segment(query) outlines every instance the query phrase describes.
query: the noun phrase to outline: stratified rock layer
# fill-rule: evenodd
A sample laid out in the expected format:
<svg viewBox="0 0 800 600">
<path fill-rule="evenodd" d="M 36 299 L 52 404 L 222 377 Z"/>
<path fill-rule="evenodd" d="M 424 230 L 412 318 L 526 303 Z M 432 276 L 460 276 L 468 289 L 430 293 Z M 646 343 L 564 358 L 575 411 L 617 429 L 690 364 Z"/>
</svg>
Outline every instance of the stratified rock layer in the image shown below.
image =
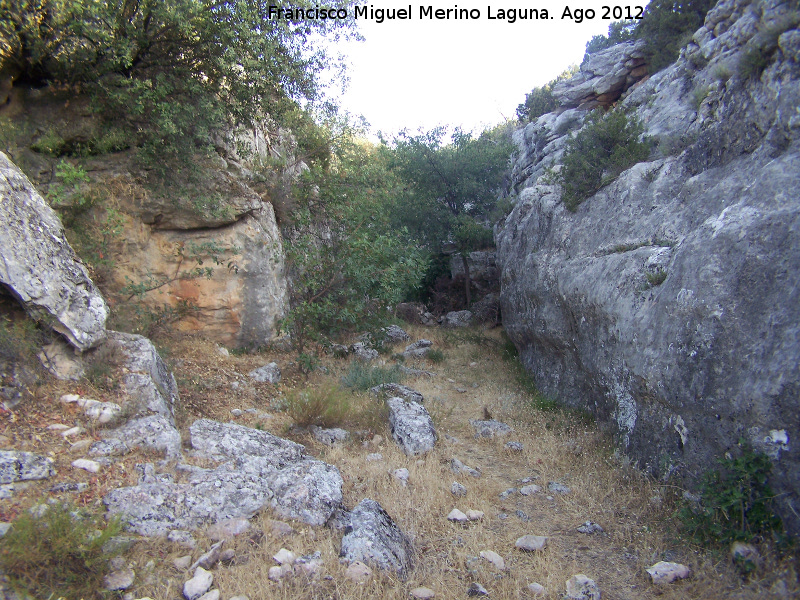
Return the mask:
<svg viewBox="0 0 800 600">
<path fill-rule="evenodd" d="M 547 168 L 559 165 L 568 133 L 581 125 L 584 113 L 575 109 L 547 114 L 514 135 L 519 151 L 511 173 L 515 207 L 496 232 L 502 287 L 501 300 L 504 324 L 540 390 L 566 404 L 588 410 L 615 428 L 620 445 L 644 466 L 664 477 L 677 472 L 692 480 L 716 466 L 715 460 L 744 440 L 773 458 L 772 486 L 788 530 L 800 534 L 800 334 L 800 114 L 800 39 L 792 25 L 790 2 L 722 1 L 713 9 L 677 63 L 630 90 L 622 105 L 641 121 L 657 144 L 650 161 L 633 166 L 571 213 L 562 205 L 559 188 L 544 176 Z M 762 73 L 749 76 L 739 65 L 763 31 L 782 31 Z"/>
<path fill-rule="evenodd" d="M 60 220 L 27 178 L 4 154 L 0 152 L 0 282 L 8 288 L 34 318 L 42 321 L 66 337 L 72 345 L 81 350 L 91 348 L 104 339 L 108 308 L 103 298 L 67 241 Z"/>
</svg>

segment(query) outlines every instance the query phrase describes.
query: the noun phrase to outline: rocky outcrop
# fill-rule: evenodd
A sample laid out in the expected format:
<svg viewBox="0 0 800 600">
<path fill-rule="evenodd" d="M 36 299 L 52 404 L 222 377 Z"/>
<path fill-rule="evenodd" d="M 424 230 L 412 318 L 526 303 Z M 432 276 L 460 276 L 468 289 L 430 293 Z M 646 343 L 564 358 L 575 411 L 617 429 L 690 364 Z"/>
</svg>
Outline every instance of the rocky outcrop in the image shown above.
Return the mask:
<svg viewBox="0 0 800 600">
<path fill-rule="evenodd" d="M 474 251 L 467 254 L 467 261 L 471 279 L 486 282 L 484 283 L 494 284 L 498 281 L 499 273 L 496 262 L 496 251 Z M 460 253 L 451 255 L 450 262 L 451 277 L 455 278 L 459 276 L 464 276 L 464 267 L 462 257 Z"/>
<path fill-rule="evenodd" d="M 630 90 L 621 105 L 640 119 L 657 144 L 649 162 L 635 165 L 570 213 L 561 202 L 560 189 L 543 174 L 559 164 L 569 131 L 581 126 L 584 114 L 576 109 L 545 115 L 513 135 L 519 150 L 512 172 L 515 208 L 496 231 L 502 287 L 501 302 L 504 324 L 541 391 L 571 406 L 585 409 L 611 425 L 621 446 L 642 465 L 663 478 L 676 473 L 694 480 L 743 440 L 773 457 L 772 486 L 788 530 L 800 534 L 800 405 L 800 346 L 796 326 L 800 318 L 800 136 L 800 86 L 799 35 L 792 25 L 792 2 L 721 1 L 675 64 Z M 767 60 L 763 73 L 746 68 L 755 51 Z M 565 99 L 569 81 L 556 90 Z"/>
<path fill-rule="evenodd" d="M 438 437 L 430 415 L 424 406 L 413 401 L 409 401 L 399 397 L 391 397 L 386 400 L 389 411 L 389 421 L 391 434 L 393 438 L 403 450 L 406 455 L 412 456 L 426 453 L 433 450 Z"/>
<path fill-rule="evenodd" d="M 96 345 L 104 339 L 108 306 L 67 241 L 61 222 L 30 181 L 4 154 L 0 152 L 0 281 L 18 299 L 33 318 L 44 323 L 63 335 L 79 350 L 86 350 Z"/>
</svg>

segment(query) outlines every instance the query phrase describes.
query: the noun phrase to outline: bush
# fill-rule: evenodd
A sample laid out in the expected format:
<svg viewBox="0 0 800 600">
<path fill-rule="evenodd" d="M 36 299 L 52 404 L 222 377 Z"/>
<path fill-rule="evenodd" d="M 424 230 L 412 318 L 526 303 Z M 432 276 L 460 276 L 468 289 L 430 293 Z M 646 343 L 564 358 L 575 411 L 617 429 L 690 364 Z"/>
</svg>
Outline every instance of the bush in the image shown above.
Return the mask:
<svg viewBox="0 0 800 600">
<path fill-rule="evenodd" d="M 37 517 L 26 512 L 16 520 L 4 538 L 0 558 L 0 569 L 8 576 L 13 588 L 22 589 L 38 598 L 102 598 L 100 592 L 103 588 L 103 578 L 107 571 L 109 555 L 103 551 L 104 544 L 121 530 L 120 521 L 116 518 L 106 523 L 102 516 L 80 514 L 67 505 L 49 506 L 43 516 Z"/>
<path fill-rule="evenodd" d="M 442 351 L 437 349 L 433 349 L 427 354 L 427 358 L 432 362 L 436 364 L 439 364 L 445 361 L 446 357 Z"/>
<path fill-rule="evenodd" d="M 404 376 L 398 364 L 390 367 L 373 367 L 367 366 L 359 362 L 353 362 L 348 372 L 342 379 L 343 384 L 353 389 L 364 391 L 368 390 L 373 387 L 386 383 L 401 383 L 404 378 Z"/>
<path fill-rule="evenodd" d="M 327 384 L 321 386 L 299 391 L 293 391 L 287 395 L 286 411 L 296 424 L 303 427 L 314 425 L 322 427 L 332 427 L 342 424 L 350 414 L 351 401 L 350 394 L 338 386 Z"/>
<path fill-rule="evenodd" d="M 718 461 L 722 468 L 706 474 L 700 490 L 701 498 L 699 505 L 688 503 L 677 512 L 688 535 L 700 544 L 707 545 L 713 544 L 726 545 L 734 541 L 751 542 L 758 536 L 782 532 L 781 519 L 774 513 L 773 504 L 774 495 L 767 481 L 772 466 L 769 458 L 762 453 L 754 451 L 748 444 L 740 441 L 740 455 L 735 458 L 727 456 Z"/>
<path fill-rule="evenodd" d="M 620 173 L 637 163 L 646 160 L 650 151 L 650 142 L 638 140 L 643 133 L 643 126 L 635 117 L 629 118 L 623 110 L 614 110 L 604 115 L 598 109 L 588 117 L 586 126 L 568 140 L 563 160 L 562 168 L 556 177 L 562 188 L 562 198 L 567 208 L 574 212 L 580 203 L 614 180 Z"/>
<path fill-rule="evenodd" d="M 525 102 L 517 106 L 517 117 L 521 123 L 530 122 L 534 121 L 543 115 L 553 111 L 560 105 L 552 92 L 553 88 L 560 82 L 569 79 L 578 72 L 577 66 L 573 65 L 563 72 L 553 80 L 541 87 L 535 87 L 528 95 L 526 93 Z"/>
</svg>

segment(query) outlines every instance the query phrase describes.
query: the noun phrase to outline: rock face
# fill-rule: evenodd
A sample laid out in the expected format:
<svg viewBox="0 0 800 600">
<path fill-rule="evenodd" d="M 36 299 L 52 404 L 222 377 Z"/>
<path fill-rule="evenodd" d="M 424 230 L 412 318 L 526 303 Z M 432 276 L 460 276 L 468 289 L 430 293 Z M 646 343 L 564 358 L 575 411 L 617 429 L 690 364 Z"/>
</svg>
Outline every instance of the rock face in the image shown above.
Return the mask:
<svg viewBox="0 0 800 600">
<path fill-rule="evenodd" d="M 0 282 L 7 287 L 35 319 L 41 320 L 66 337 L 73 346 L 83 351 L 95 346 L 104 339 L 108 308 L 103 298 L 67 241 L 60 221 L 30 181 L 4 154 L 0 152 Z"/>
<path fill-rule="evenodd" d="M 800 67 L 797 30 L 786 30 L 790 3 L 722 0 L 675 64 L 631 89 L 621 105 L 635 114 L 658 144 L 649 162 L 633 166 L 571 213 L 562 205 L 559 188 L 542 177 L 546 168 L 559 165 L 567 132 L 581 124 L 583 111 L 571 110 L 548 114 L 514 134 L 519 151 L 512 171 L 512 192 L 518 193 L 513 211 L 495 230 L 502 285 L 501 304 L 506 330 L 541 390 L 570 406 L 585 409 L 614 426 L 619 444 L 644 467 L 665 478 L 674 472 L 695 480 L 728 450 L 734 453 L 741 437 L 773 458 L 772 484 L 787 528 L 800 534 L 800 394 L 800 339 L 797 334 L 800 310 L 800 166 Z M 737 65 L 758 40 L 757 32 L 784 28 L 761 76 L 749 76 Z"/>
</svg>

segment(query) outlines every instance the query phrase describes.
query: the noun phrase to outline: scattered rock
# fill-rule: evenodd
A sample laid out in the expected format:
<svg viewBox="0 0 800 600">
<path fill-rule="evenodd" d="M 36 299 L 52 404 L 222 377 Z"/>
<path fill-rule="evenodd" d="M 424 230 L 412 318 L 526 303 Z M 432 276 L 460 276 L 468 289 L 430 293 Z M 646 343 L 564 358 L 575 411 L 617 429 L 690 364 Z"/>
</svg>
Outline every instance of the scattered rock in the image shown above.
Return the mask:
<svg viewBox="0 0 800 600">
<path fill-rule="evenodd" d="M 737 541 L 732 544 L 730 550 L 731 557 L 734 563 L 756 565 L 760 562 L 760 556 L 757 549 L 752 545 Z"/>
<path fill-rule="evenodd" d="M 447 516 L 448 520 L 456 522 L 465 523 L 469 521 L 467 515 L 460 510 L 455 507 Z"/>
<path fill-rule="evenodd" d="M 384 383 L 370 389 L 371 394 L 378 397 L 400 397 L 406 400 L 415 402 L 420 404 L 424 404 L 424 398 L 422 394 L 411 388 L 397 383 Z"/>
<path fill-rule="evenodd" d="M 248 373 L 248 376 L 257 382 L 275 384 L 281 381 L 281 371 L 276 362 L 272 362 L 259 368 L 253 370 Z"/>
<path fill-rule="evenodd" d="M 389 421 L 392 437 L 403 450 L 405 454 L 410 456 L 422 454 L 432 450 L 438 438 L 430 415 L 423 405 L 413 402 L 406 402 L 403 398 L 393 397 L 386 400 L 389 411 Z"/>
<path fill-rule="evenodd" d="M 520 494 L 527 496 L 530 495 L 535 494 L 541 491 L 541 487 L 532 483 L 531 485 L 527 485 L 519 489 Z"/>
<path fill-rule="evenodd" d="M 517 539 L 515 543 L 515 547 L 523 551 L 532 552 L 544 549 L 547 545 L 547 537 L 543 536 L 529 535 L 525 535 Z"/>
<path fill-rule="evenodd" d="M 430 352 L 433 342 L 426 339 L 421 339 L 405 347 L 403 354 L 406 358 L 421 358 L 425 356 Z"/>
<path fill-rule="evenodd" d="M 491 550 L 484 550 L 480 552 L 481 559 L 482 558 L 489 562 L 497 569 L 501 571 L 505 570 L 505 564 L 504 560 L 500 555 L 495 552 Z"/>
<path fill-rule="evenodd" d="M 173 565 L 176 570 L 180 571 L 184 571 L 189 569 L 191 565 L 192 561 L 191 555 L 186 555 L 181 557 L 180 557 L 173 560 Z"/>
<path fill-rule="evenodd" d="M 468 422 L 472 425 L 476 432 L 475 437 L 478 438 L 492 438 L 509 434 L 513 431 L 511 427 L 506 424 L 493 420 L 478 420 L 472 419 Z"/>
<path fill-rule="evenodd" d="M 363 362 L 369 362 L 378 358 L 379 354 L 377 350 L 370 348 L 363 342 L 357 342 L 350 347 L 350 351 L 355 355 L 357 359 Z"/>
<path fill-rule="evenodd" d="M 268 580 L 277 582 L 290 573 L 290 571 L 282 566 L 271 566 L 268 571 Z"/>
<path fill-rule="evenodd" d="M 9 530 L 11 529 L 12 524 L 10 523 L 4 522 L 0 522 L 0 538 L 4 537 Z"/>
<path fill-rule="evenodd" d="M 545 588 L 538 583 L 534 582 L 527 585 L 527 589 L 530 594 L 534 596 L 545 596 L 546 592 Z"/>
<path fill-rule="evenodd" d="M 505 449 L 511 452 L 522 452 L 524 448 L 522 443 L 515 441 L 508 441 L 504 446 Z"/>
<path fill-rule="evenodd" d="M 513 488 L 509 488 L 502 492 L 499 496 L 500 499 L 505 499 L 509 497 L 511 495 L 519 491 L 518 488 L 512 487 Z"/>
<path fill-rule="evenodd" d="M 321 428 L 316 426 L 312 426 L 311 431 L 314 438 L 318 441 L 329 446 L 333 446 L 337 443 L 344 443 L 350 440 L 350 434 L 347 430 L 340 428 Z"/>
<path fill-rule="evenodd" d="M 473 317 L 473 312 L 466 310 L 460 311 L 452 311 L 447 313 L 442 320 L 442 327 L 447 328 L 454 328 L 467 327 L 472 323 Z"/>
<path fill-rule="evenodd" d="M 603 528 L 599 525 L 591 521 L 586 521 L 585 523 L 577 528 L 578 532 L 586 534 L 602 533 L 604 532 Z"/>
<path fill-rule="evenodd" d="M 77 459 L 70 464 L 75 468 L 82 469 L 92 473 L 98 473 L 101 467 L 100 463 L 92 460 L 86 459 Z"/>
<path fill-rule="evenodd" d="M 345 572 L 345 576 L 346 578 L 359 584 L 364 584 L 372 575 L 372 569 L 362 562 L 356 560 L 349 565 Z"/>
<path fill-rule="evenodd" d="M 208 551 L 203 554 L 190 566 L 190 570 L 193 570 L 198 567 L 208 570 L 212 569 L 216 565 L 220 558 L 221 548 L 224 542 L 223 541 L 219 541 L 212 546 Z"/>
<path fill-rule="evenodd" d="M 324 565 L 320 551 L 316 551 L 315 553 L 299 557 L 295 562 L 295 572 L 299 572 L 310 578 L 318 577 L 321 573 Z"/>
<path fill-rule="evenodd" d="M 563 495 L 570 493 L 570 488 L 562 484 L 555 482 L 548 482 L 548 488 L 550 492 Z"/>
<path fill-rule="evenodd" d="M 287 537 L 295 534 L 296 532 L 292 526 L 285 522 L 276 520 L 272 520 L 270 523 L 270 529 L 273 535 L 280 537 Z"/>
<path fill-rule="evenodd" d="M 452 458 L 450 466 L 452 471 L 457 474 L 467 474 L 473 477 L 478 478 L 482 476 L 479 470 L 464 465 L 461 461 L 456 458 Z"/>
<path fill-rule="evenodd" d="M 92 440 L 88 439 L 84 440 L 81 440 L 74 443 L 70 446 L 70 452 L 73 453 L 83 452 L 89 449 L 93 442 Z"/>
<path fill-rule="evenodd" d="M 117 429 L 103 432 L 104 439 L 92 444 L 89 451 L 90 455 L 101 456 L 109 456 L 126 454 L 137 448 L 151 449 L 164 453 L 169 460 L 180 456 L 181 442 L 180 434 L 170 419 L 160 414 L 157 414 L 131 420 Z"/>
<path fill-rule="evenodd" d="M 403 486 L 407 485 L 409 477 L 409 472 L 407 468 L 400 468 L 393 471 L 392 474 L 398 481 L 400 481 Z"/>
<path fill-rule="evenodd" d="M 0 451 L 0 485 L 22 481 L 47 479 L 56 473 L 51 459 L 34 453 L 19 451 Z"/>
<path fill-rule="evenodd" d="M 600 600 L 601 594 L 599 587 L 593 580 L 582 574 L 577 574 L 570 578 L 566 583 L 566 594 L 565 598 L 571 600 Z"/>
<path fill-rule="evenodd" d="M 435 592 L 429 588 L 425 587 L 418 587 L 410 590 L 410 595 L 418 600 L 429 600 L 435 597 Z"/>
<path fill-rule="evenodd" d="M 82 428 L 78 426 L 76 426 L 62 431 L 60 435 L 65 439 L 84 432 Z"/>
<path fill-rule="evenodd" d="M 185 582 L 183 588 L 183 594 L 187 600 L 197 600 L 202 596 L 210 589 L 213 582 L 213 574 L 207 571 L 201 567 L 197 567 L 192 578 Z"/>
<path fill-rule="evenodd" d="M 379 462 L 383 460 L 383 457 L 381 453 L 369 453 L 365 458 L 366 461 L 371 462 Z"/>
<path fill-rule="evenodd" d="M 232 563 L 236 559 L 236 555 L 235 550 L 231 548 L 227 548 L 220 553 L 219 559 L 221 563 L 228 565 Z M 236 564 L 241 564 L 240 562 Z"/>
<path fill-rule="evenodd" d="M 675 580 L 687 578 L 691 573 L 688 567 L 678 563 L 661 561 L 646 569 L 646 571 L 654 584 L 668 584 L 674 582 Z"/>
<path fill-rule="evenodd" d="M 218 541 L 230 539 L 234 537 L 250 530 L 251 525 L 249 520 L 242 518 L 233 518 L 229 519 L 224 519 L 213 525 L 208 528 L 206 533 L 209 538 L 214 541 Z"/>
<path fill-rule="evenodd" d="M 467 488 L 461 484 L 457 482 L 453 482 L 451 486 L 451 492 L 454 496 L 459 497 L 464 497 L 467 493 Z"/>
<path fill-rule="evenodd" d="M 484 512 L 477 510 L 470 509 L 466 511 L 466 516 L 469 521 L 476 521 L 484 519 L 485 514 Z"/>
<path fill-rule="evenodd" d="M 103 582 L 104 588 L 109 591 L 120 591 L 128 589 L 133 585 L 135 578 L 135 572 L 130 568 L 124 568 L 124 569 L 114 571 L 105 576 Z"/>
<path fill-rule="evenodd" d="M 289 566 L 293 565 L 297 557 L 296 554 L 282 547 L 272 558 L 280 565 L 288 564 Z"/>
<path fill-rule="evenodd" d="M 413 567 L 412 557 L 413 553 L 411 542 L 378 503 L 370 499 L 363 499 L 350 514 L 350 530 L 342 537 L 341 556 L 351 562 L 360 561 L 398 574 L 401 578 L 405 578 Z"/>
<path fill-rule="evenodd" d="M 392 344 L 410 340 L 408 333 L 398 326 L 393 324 L 387 327 L 383 328 L 382 331 L 387 341 Z"/>
<path fill-rule="evenodd" d="M 472 597 L 479 596 L 489 596 L 489 592 L 479 583 L 475 582 L 471 583 L 467 590 L 467 595 Z"/>
</svg>

